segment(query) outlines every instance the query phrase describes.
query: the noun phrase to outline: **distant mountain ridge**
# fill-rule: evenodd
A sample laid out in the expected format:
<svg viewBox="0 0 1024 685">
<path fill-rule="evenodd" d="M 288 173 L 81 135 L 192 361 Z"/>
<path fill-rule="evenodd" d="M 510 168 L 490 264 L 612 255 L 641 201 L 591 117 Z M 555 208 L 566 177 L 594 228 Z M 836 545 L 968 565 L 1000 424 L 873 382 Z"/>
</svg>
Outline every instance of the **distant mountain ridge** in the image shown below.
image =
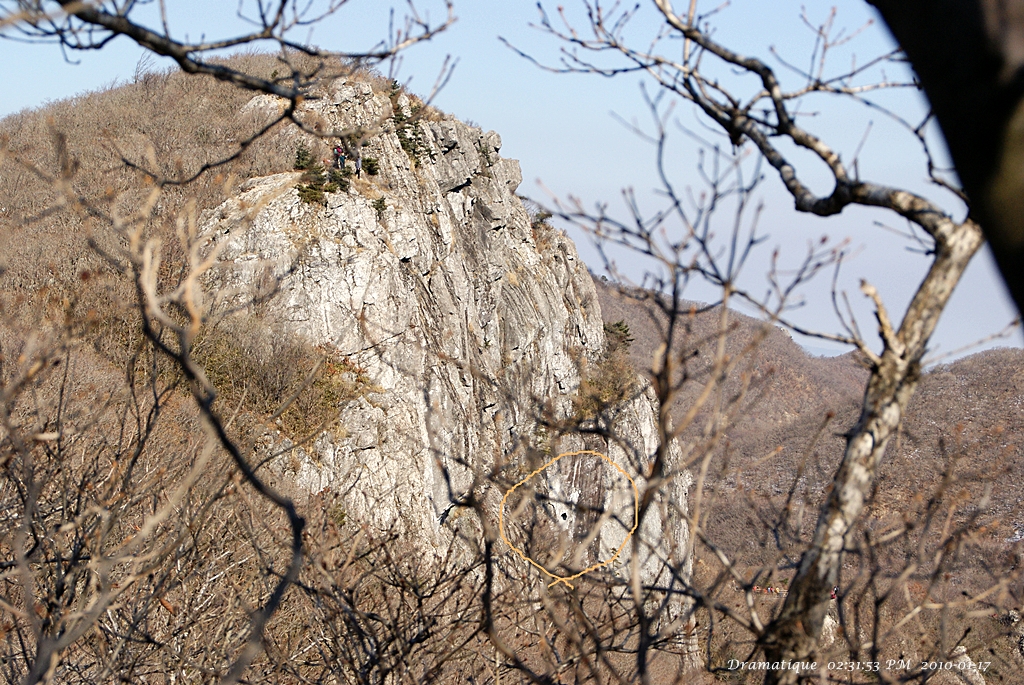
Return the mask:
<svg viewBox="0 0 1024 685">
<path fill-rule="evenodd" d="M 987 470 L 1004 472 L 1007 476 L 996 480 L 992 499 L 1007 517 L 995 539 L 1009 539 L 1024 522 L 1024 512 L 1012 504 L 1024 500 L 1024 482 L 1018 477 L 1024 468 L 1024 413 L 1024 350 L 1007 348 L 982 352 L 927 370 L 909 407 L 896 440 L 890 443 L 880 469 L 874 515 L 897 511 L 916 493 L 925 493 L 938 482 L 951 451 L 960 450 L 964 474 Z M 728 432 L 729 471 L 724 477 L 729 486 L 742 486 L 768 498 L 786 493 L 801 457 L 829 412 L 835 414 L 813 449 L 806 478 L 811 492 L 825 493 L 845 447 L 844 433 L 857 419 L 868 373 L 855 352 L 832 357 L 809 356 L 783 329 L 774 326 L 754 356 L 754 392 L 762 395 Z M 625 321 L 632 335 L 631 358 L 639 374 L 650 369 L 653 354 L 662 341 L 663 316 L 643 291 L 623 290 L 598 278 L 595 282 L 605 322 Z M 717 309 L 693 317 L 688 338 L 675 347 L 692 353 L 697 341 L 710 341 L 718 326 Z M 734 326 L 727 349 L 734 354 L 763 322 L 733 311 L 729 318 Z M 706 375 L 705 351 L 693 366 L 693 385 L 699 385 Z M 673 408 L 676 418 L 686 409 L 694 391 L 684 389 Z M 740 521 L 731 515 L 722 519 L 723 532 Z M 758 463 L 778 446 L 783 449 L 777 456 Z M 714 468 L 709 481 L 715 482 Z"/>
</svg>

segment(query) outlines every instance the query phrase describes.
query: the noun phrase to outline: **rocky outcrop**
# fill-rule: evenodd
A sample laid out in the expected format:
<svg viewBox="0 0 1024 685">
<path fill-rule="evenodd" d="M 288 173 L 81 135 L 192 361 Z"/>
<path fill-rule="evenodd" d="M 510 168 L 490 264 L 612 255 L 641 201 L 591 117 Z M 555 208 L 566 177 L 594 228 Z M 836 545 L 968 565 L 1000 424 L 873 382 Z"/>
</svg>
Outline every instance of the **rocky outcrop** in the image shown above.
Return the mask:
<svg viewBox="0 0 1024 685">
<path fill-rule="evenodd" d="M 408 115 L 409 99 L 374 92 L 368 84 L 338 82 L 324 98 L 305 107 L 332 126 L 380 127 L 366 139 L 361 155 L 378 159 L 379 174 L 353 180 L 349 191 L 326 194 L 326 205 L 303 203 L 294 188 L 299 174 L 288 173 L 251 180 L 205 224 L 224 265 L 210 282 L 229 302 L 246 303 L 277 282 L 277 294 L 258 306 L 266 326 L 331 347 L 371 382 L 343 409 L 339 429 L 322 433 L 295 466 L 294 480 L 310 492 L 330 489 L 343 494 L 348 515 L 382 529 L 397 527 L 424 549 L 443 548 L 458 526 L 479 535 L 479 521 L 453 514 L 453 504 L 475 486 L 493 514 L 502 493 L 487 478 L 504 465 L 525 469 L 552 437 L 537 425 L 540 414 L 562 419 L 574 411 L 573 399 L 580 384 L 581 362 L 597 360 L 604 344 L 603 324 L 594 285 L 571 240 L 555 230 L 534 226 L 515 192 L 522 179 L 517 161 L 500 158 L 501 137 L 438 115 L 409 124 L 390 117 L 396 109 Z M 592 442 L 573 435 L 562 438 L 555 449 L 602 448 L 637 479 L 658 441 L 651 395 L 643 392 L 619 409 L 613 424 L 619 440 Z M 684 554 L 687 531 L 677 512 L 685 510 L 687 482 L 677 478 L 671 497 L 677 513 L 652 515 L 641 533 L 659 549 Z M 543 477 L 570 501 L 609 498 L 605 474 L 566 462 Z M 617 548 L 624 533 L 611 529 L 602 535 L 599 554 Z M 573 506 L 560 518 L 568 530 L 575 526 Z M 649 576 L 661 568 L 652 555 Z M 273 109 L 273 102 L 256 102 L 253 106 Z"/>
</svg>

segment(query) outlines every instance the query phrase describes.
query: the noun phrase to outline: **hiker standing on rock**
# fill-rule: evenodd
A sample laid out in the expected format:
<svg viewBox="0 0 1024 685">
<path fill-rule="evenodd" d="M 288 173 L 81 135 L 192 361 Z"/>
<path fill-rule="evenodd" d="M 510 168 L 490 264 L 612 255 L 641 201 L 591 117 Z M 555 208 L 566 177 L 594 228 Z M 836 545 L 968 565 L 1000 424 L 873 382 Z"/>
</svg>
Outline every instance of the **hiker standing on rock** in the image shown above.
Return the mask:
<svg viewBox="0 0 1024 685">
<path fill-rule="evenodd" d="M 346 156 L 341 146 L 336 144 L 333 149 L 334 155 L 334 165 L 336 169 L 343 170 L 346 163 Z"/>
</svg>

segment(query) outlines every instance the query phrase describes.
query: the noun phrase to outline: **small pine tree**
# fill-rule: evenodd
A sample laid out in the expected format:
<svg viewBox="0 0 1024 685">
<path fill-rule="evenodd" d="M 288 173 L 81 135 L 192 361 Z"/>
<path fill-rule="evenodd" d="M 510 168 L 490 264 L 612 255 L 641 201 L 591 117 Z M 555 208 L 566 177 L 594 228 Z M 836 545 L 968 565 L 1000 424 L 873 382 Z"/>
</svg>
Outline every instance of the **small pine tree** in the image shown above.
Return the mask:
<svg viewBox="0 0 1024 685">
<path fill-rule="evenodd" d="M 297 170 L 305 170 L 310 169 L 313 165 L 314 161 L 312 152 L 308 149 L 304 143 L 300 143 L 296 150 L 294 169 Z"/>
<path fill-rule="evenodd" d="M 319 164 L 312 162 L 302 175 L 300 182 L 296 187 L 299 192 L 299 197 L 304 203 L 327 205 L 327 200 L 324 194 L 348 190 L 350 186 L 348 178 L 340 171 L 336 169 L 326 170 Z"/>
<path fill-rule="evenodd" d="M 384 197 L 380 197 L 371 204 L 373 208 L 377 214 L 378 220 L 383 220 L 385 210 L 387 206 L 386 201 Z"/>
<path fill-rule="evenodd" d="M 592 419 L 609 409 L 629 399 L 635 391 L 636 375 L 629 359 L 629 347 L 633 341 L 627 324 L 621 320 L 617 322 L 604 324 L 606 339 L 605 349 L 596 365 L 588 369 L 581 381 L 577 396 L 574 401 L 578 419 Z"/>
<path fill-rule="evenodd" d="M 631 336 L 629 328 L 623 319 L 616 322 L 604 324 L 604 330 L 606 335 L 607 347 L 610 352 L 627 349 L 634 340 Z"/>
<path fill-rule="evenodd" d="M 344 191 L 348 191 L 350 186 L 348 178 L 352 173 L 345 174 L 344 171 L 336 169 L 331 169 L 328 173 L 328 186 L 333 185 L 337 190 Z M 325 189 L 328 192 L 335 192 L 337 191 L 329 190 L 325 185 Z"/>
<path fill-rule="evenodd" d="M 327 182 L 324 168 L 318 164 L 312 164 L 308 166 L 300 179 L 301 182 L 312 185 L 321 186 Z"/>
<path fill-rule="evenodd" d="M 322 186 L 305 184 L 296 186 L 301 201 L 308 204 L 318 204 L 326 206 L 327 200 L 324 194 L 324 190 Z"/>
</svg>

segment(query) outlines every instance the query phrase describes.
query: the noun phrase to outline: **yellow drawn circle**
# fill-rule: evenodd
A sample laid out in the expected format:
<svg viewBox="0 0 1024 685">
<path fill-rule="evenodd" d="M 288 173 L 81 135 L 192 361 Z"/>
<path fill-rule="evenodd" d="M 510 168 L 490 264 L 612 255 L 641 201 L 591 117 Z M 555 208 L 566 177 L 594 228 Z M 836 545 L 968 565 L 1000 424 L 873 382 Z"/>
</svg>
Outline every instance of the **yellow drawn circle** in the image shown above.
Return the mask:
<svg viewBox="0 0 1024 685">
<path fill-rule="evenodd" d="M 570 581 L 603 567 L 615 561 L 636 530 L 638 523 L 639 494 L 635 482 L 625 470 L 605 454 L 592 450 L 573 451 L 559 454 L 515 484 L 503 496 L 499 510 L 499 532 L 503 541 L 522 559 L 536 568 L 544 574 L 554 579 L 548 586 L 549 588 L 560 583 L 565 583 L 568 588 L 573 589 Z M 600 457 L 614 467 L 628 480 L 634 491 L 634 520 L 633 525 L 616 551 L 608 560 L 595 564 L 571 576 L 559 576 L 550 572 L 520 549 L 513 545 L 506 535 L 504 527 L 504 511 L 506 502 L 510 495 L 519 487 L 565 457 L 579 456 L 584 454 L 592 454 Z"/>
</svg>

